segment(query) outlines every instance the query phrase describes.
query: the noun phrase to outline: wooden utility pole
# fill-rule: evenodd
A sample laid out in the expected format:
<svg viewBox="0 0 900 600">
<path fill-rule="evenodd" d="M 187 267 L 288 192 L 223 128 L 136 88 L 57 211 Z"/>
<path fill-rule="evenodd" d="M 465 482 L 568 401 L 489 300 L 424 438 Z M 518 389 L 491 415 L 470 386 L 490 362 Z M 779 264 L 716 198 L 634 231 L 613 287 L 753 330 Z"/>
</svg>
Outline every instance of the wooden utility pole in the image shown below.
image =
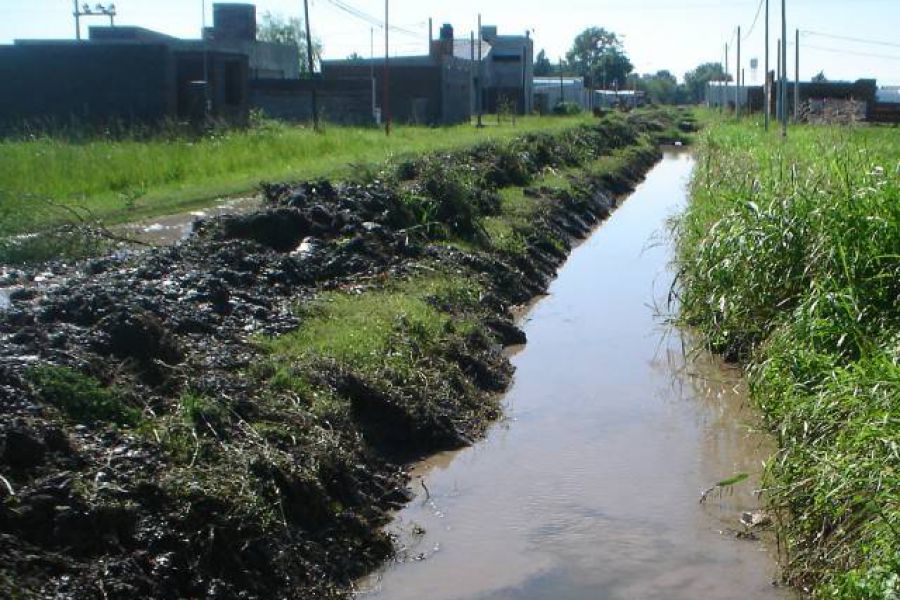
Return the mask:
<svg viewBox="0 0 900 600">
<path fill-rule="evenodd" d="M 787 72 L 787 33 L 786 10 L 786 0 L 782 0 L 782 53 L 781 57 L 782 63 L 782 78 L 783 80 L 781 88 L 782 104 L 782 137 L 787 138 L 787 108 L 786 104 L 787 98 L 786 92 Z"/>
<path fill-rule="evenodd" d="M 371 108 L 373 121 L 376 121 L 376 100 L 377 92 L 375 72 L 374 49 L 374 27 L 370 27 L 370 71 L 371 93 Z"/>
<path fill-rule="evenodd" d="M 563 65 L 563 60 L 560 56 L 559 63 L 559 75 L 560 97 L 559 104 L 563 104 L 565 100 L 564 91 Z"/>
<path fill-rule="evenodd" d="M 770 47 L 770 29 L 769 6 L 769 0 L 765 0 L 765 73 L 764 77 L 765 81 L 764 91 L 765 101 L 765 130 L 769 131 L 771 101 L 771 84 L 769 75 L 770 63 L 769 59 Z"/>
<path fill-rule="evenodd" d="M 725 60 L 724 67 L 725 71 L 724 80 L 724 90 L 718 90 L 721 92 L 722 106 L 723 111 L 727 106 L 727 102 L 729 91 L 728 79 L 729 73 L 729 45 L 727 42 L 725 45 Z"/>
<path fill-rule="evenodd" d="M 478 39 L 478 56 L 476 101 L 477 103 L 477 127 L 483 127 L 483 80 L 483 64 L 482 41 L 483 37 L 482 22 L 482 17 L 479 12 L 477 23 L 478 29 L 477 33 Z"/>
<path fill-rule="evenodd" d="M 775 91 L 774 89 L 776 106 L 775 117 L 780 127 L 782 108 L 782 99 L 781 90 L 782 86 L 781 63 L 782 43 L 780 37 L 777 41 L 776 64 L 776 77 L 777 85 Z"/>
<path fill-rule="evenodd" d="M 741 104 L 740 100 L 741 86 L 741 27 L 738 25 L 737 32 L 737 60 L 735 73 L 737 81 L 735 96 L 735 115 L 740 116 L 740 108 Z"/>
<path fill-rule="evenodd" d="M 796 53 L 795 62 L 795 76 L 794 99 L 794 121 L 799 123 L 800 109 L 800 90 L 799 86 L 800 82 L 800 32 L 797 28 L 795 38 L 795 49 Z"/>
<path fill-rule="evenodd" d="M 391 132 L 391 118 L 390 105 L 389 80 L 389 0 L 385 0 L 385 20 L 384 24 L 385 40 L 385 55 L 383 80 L 383 106 L 385 125 L 385 132 L 388 137 Z"/>
<path fill-rule="evenodd" d="M 313 118 L 314 130 L 318 132 L 320 128 L 317 101 L 317 94 L 314 67 L 314 49 L 312 43 L 309 14 L 308 0 L 304 0 L 304 13 L 306 34 L 308 67 L 311 86 L 311 107 Z"/>
</svg>

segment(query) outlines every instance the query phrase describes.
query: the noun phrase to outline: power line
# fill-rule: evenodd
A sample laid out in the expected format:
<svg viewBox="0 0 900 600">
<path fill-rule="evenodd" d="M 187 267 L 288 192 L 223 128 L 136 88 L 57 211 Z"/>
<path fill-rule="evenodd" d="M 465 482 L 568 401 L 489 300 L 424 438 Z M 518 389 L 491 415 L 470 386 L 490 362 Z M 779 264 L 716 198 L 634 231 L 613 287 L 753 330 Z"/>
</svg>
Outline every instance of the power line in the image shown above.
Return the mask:
<svg viewBox="0 0 900 600">
<path fill-rule="evenodd" d="M 841 40 L 874 45 L 884 46 L 889 47 L 900 48 L 900 44 L 896 43 L 873 40 L 825 33 L 808 30 L 804 30 L 801 32 L 805 35 L 810 35 Z"/>
<path fill-rule="evenodd" d="M 848 55 L 883 59 L 890 60 L 900 60 L 900 56 L 894 55 L 887 55 L 854 51 L 851 51 L 842 49 L 825 47 L 808 44 L 804 44 L 804 48 Z"/>
<path fill-rule="evenodd" d="M 743 36 L 743 40 L 746 41 L 754 31 L 757 24 L 763 8 L 765 0 L 760 0 L 754 19 L 747 33 Z"/>
<path fill-rule="evenodd" d="M 328 0 L 328 2 L 336 8 L 372 26 L 383 29 L 384 25 L 383 21 L 353 6 L 342 0 Z M 417 38 L 421 37 L 421 33 L 417 32 L 401 27 L 393 25 L 389 25 L 390 30 L 397 33 L 416 37 Z"/>
</svg>

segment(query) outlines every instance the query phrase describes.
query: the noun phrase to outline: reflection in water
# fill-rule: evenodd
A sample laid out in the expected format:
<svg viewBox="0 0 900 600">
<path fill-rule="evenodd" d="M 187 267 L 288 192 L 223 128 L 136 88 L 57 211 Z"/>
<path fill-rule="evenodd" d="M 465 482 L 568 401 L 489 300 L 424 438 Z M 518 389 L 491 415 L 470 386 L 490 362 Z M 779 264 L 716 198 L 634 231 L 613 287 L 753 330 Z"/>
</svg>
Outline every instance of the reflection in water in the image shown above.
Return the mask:
<svg viewBox="0 0 900 600">
<path fill-rule="evenodd" d="M 664 330 L 653 308 L 666 297 L 673 277 L 667 268 L 672 251 L 660 236 L 666 219 L 684 203 L 684 185 L 694 162 L 688 154 L 669 154 L 621 209 L 571 256 L 549 293 L 523 320 L 530 344 L 512 357 L 518 373 L 506 400 L 508 419 L 475 447 L 435 458 L 414 472 L 413 490 L 421 494 L 424 480 L 431 496 L 422 495 L 399 513 L 393 528 L 405 546 L 401 560 L 361 584 L 365 600 L 565 598 L 715 599 L 787 597 L 771 585 L 777 566 L 762 544 L 738 540 L 725 532 L 739 529 L 740 513 L 757 507 L 753 493 L 763 461 L 772 451 L 767 438 L 752 431 L 753 415 L 745 411 L 743 388 L 737 376 L 706 356 L 686 361 L 681 335 Z M 699 494 L 711 484 L 740 472 L 753 473 L 751 480 L 700 505 Z"/>
</svg>

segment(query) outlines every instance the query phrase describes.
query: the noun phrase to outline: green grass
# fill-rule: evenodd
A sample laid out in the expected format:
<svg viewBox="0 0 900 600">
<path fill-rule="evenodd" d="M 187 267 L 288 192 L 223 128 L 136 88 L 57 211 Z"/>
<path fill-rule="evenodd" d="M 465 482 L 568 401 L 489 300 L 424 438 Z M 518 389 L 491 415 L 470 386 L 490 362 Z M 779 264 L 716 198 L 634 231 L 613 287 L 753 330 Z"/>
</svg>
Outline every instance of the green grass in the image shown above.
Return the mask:
<svg viewBox="0 0 900 600">
<path fill-rule="evenodd" d="M 437 307 L 451 305 L 458 310 L 475 307 L 481 290 L 477 283 L 450 276 L 425 276 L 391 284 L 387 287 L 359 293 L 337 292 L 324 293 L 314 305 L 303 309 L 303 325 L 296 331 L 265 342 L 265 346 L 271 354 L 291 359 L 327 358 L 363 370 L 372 370 L 387 365 L 398 368 L 415 363 L 415 354 L 442 337 L 451 321 L 451 316 Z M 406 343 L 412 338 L 419 347 Z"/>
<path fill-rule="evenodd" d="M 271 124 L 245 131 L 229 131 L 200 139 L 113 141 L 99 140 L 76 143 L 48 137 L 25 141 L 5 140 L 0 142 L 0 235 L 23 233 L 65 221 L 71 217 L 58 205 L 84 208 L 95 217 L 110 223 L 181 211 L 210 203 L 214 198 L 251 192 L 260 181 L 320 178 L 345 178 L 353 175 L 362 164 L 369 168 L 395 156 L 416 156 L 437 150 L 452 150 L 489 140 L 505 140 L 530 132 L 563 130 L 591 120 L 587 116 L 569 117 L 529 117 L 498 125 L 490 118 L 484 130 L 468 125 L 439 128 L 398 126 L 387 139 L 382 131 L 371 128 L 329 127 L 319 135 L 305 127 Z"/>
<path fill-rule="evenodd" d="M 269 360 L 256 368 L 253 377 L 267 381 L 273 392 L 294 394 L 308 405 L 311 413 L 332 422 L 348 419 L 348 400 L 335 394 L 333 389 L 319 381 L 311 381 L 308 373 L 334 367 L 352 372 L 384 390 L 412 390 L 424 386 L 428 393 L 408 398 L 411 413 L 430 411 L 442 398 L 453 394 L 446 364 L 441 364 L 444 349 L 475 329 L 475 317 L 482 289 L 478 282 L 448 273 L 431 273 L 385 284 L 381 287 L 363 291 L 337 291 L 324 293 L 313 305 L 300 308 L 302 325 L 293 333 L 258 340 Z"/>
<path fill-rule="evenodd" d="M 121 425 L 136 425 L 141 417 L 141 410 L 128 404 L 120 390 L 104 387 L 96 379 L 66 367 L 44 366 L 31 369 L 28 375 L 38 394 L 44 401 L 56 407 L 70 419 L 78 423 L 106 422 Z"/>
<path fill-rule="evenodd" d="M 813 588 L 820 598 L 896 598 L 900 592 L 900 311 L 900 142 L 895 129 L 872 127 L 840 128 L 806 126 L 793 128 L 786 143 L 774 132 L 768 136 L 757 121 L 729 122 L 713 119 L 701 142 L 690 207 L 677 226 L 681 280 L 681 319 L 699 330 L 712 348 L 748 365 L 752 396 L 763 411 L 781 447 L 769 469 L 769 500 L 785 519 L 782 532 L 787 551 L 787 575 L 794 584 Z"/>
</svg>

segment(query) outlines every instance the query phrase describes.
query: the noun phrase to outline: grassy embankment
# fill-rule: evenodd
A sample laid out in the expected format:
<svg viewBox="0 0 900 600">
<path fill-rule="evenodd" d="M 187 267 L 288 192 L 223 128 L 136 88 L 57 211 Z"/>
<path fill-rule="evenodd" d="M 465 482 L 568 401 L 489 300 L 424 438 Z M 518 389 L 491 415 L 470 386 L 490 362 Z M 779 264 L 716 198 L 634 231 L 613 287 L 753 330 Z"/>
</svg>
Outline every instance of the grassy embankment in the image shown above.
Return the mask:
<svg viewBox="0 0 900 600">
<path fill-rule="evenodd" d="M 406 405 L 415 423 L 431 420 L 438 409 L 470 398 L 472 393 L 455 391 L 445 365 L 433 361 L 460 339 L 479 335 L 492 311 L 483 305 L 485 294 L 492 294 L 490 276 L 425 268 L 400 281 L 386 280 L 363 291 L 325 291 L 313 305 L 303 309 L 303 324 L 298 331 L 262 343 L 268 358 L 257 371 L 269 385 L 311 395 L 318 416 L 332 422 L 349 423 L 349 404 L 301 375 L 316 364 L 337 365 L 367 381 L 391 382 L 389 387 L 405 395 L 427 381 L 428 394 Z M 462 152 L 454 155 L 424 157 L 414 169 L 424 181 L 425 197 L 409 196 L 405 200 L 415 213 L 431 214 L 439 230 L 428 230 L 431 242 L 502 258 L 513 264 L 532 263 L 536 230 L 559 205 L 561 197 L 587 197 L 597 188 L 621 194 L 640 176 L 648 155 L 655 155 L 658 141 L 691 139 L 690 133 L 677 129 L 682 119 L 693 120 L 685 113 L 663 109 L 659 113 L 648 111 L 628 117 L 612 114 L 596 125 L 594 146 L 582 126 L 531 141 L 522 137 L 488 149 L 503 170 L 491 172 Z M 500 413 L 496 398 L 480 405 L 458 406 L 453 411 L 467 420 L 455 427 L 467 435 L 478 434 Z M 485 192 L 499 195 L 499 205 L 485 208 Z M 545 239 L 563 254 L 566 240 L 552 237 Z M 544 143 L 561 153 L 539 157 Z M 489 182 L 499 171 L 501 183 Z M 402 171 L 411 168 L 408 163 L 397 168 Z M 532 163 L 544 164 L 538 170 Z"/>
<path fill-rule="evenodd" d="M 780 517 L 780 538 L 786 546 L 788 580 L 825 598 L 897 598 L 900 593 L 900 311 L 900 141 L 894 128 L 794 127 L 786 143 L 775 133 L 767 136 L 758 122 L 713 122 L 701 140 L 690 208 L 677 225 L 682 293 L 681 319 L 698 330 L 713 349 L 747 364 L 752 392 L 781 448 L 768 467 L 768 500 Z"/>
<path fill-rule="evenodd" d="M 587 117 L 529 117 L 498 125 L 491 119 L 486 119 L 487 127 L 481 130 L 469 125 L 440 128 L 397 126 L 388 138 L 379 128 L 329 127 L 319 135 L 307 128 L 270 122 L 250 130 L 219 133 L 194 140 L 184 138 L 149 140 L 93 140 L 75 142 L 49 137 L 23 141 L 0 140 L 0 236 L 29 232 L 70 220 L 72 215 L 54 204 L 83 209 L 108 224 L 181 211 L 208 204 L 217 197 L 252 192 L 260 182 L 292 179 L 347 178 L 363 165 L 376 165 L 395 155 L 418 155 L 439 150 L 454 150 L 483 141 L 503 141 L 532 131 L 557 132 L 588 121 Z"/>
</svg>

